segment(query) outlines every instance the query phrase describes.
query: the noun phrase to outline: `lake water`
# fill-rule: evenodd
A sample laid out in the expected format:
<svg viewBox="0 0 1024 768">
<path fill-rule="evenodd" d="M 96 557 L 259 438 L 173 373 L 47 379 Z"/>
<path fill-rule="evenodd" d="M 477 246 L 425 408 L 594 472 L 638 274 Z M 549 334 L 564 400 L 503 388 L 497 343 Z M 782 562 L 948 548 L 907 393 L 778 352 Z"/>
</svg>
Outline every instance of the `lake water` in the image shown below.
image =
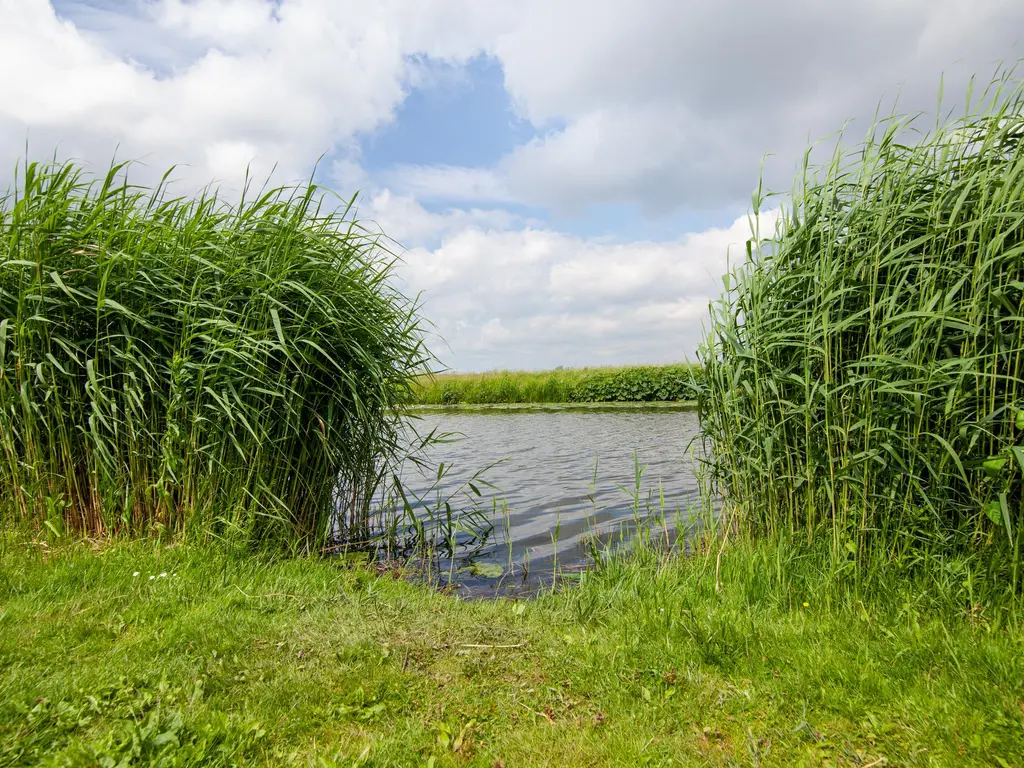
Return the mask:
<svg viewBox="0 0 1024 768">
<path fill-rule="evenodd" d="M 588 561 L 584 540 L 598 532 L 606 539 L 634 530 L 637 522 L 662 517 L 656 528 L 672 537 L 678 526 L 685 525 L 700 504 L 693 453 L 699 449 L 697 416 L 693 411 L 663 408 L 623 408 L 450 411 L 418 411 L 417 430 L 422 434 L 436 428 L 440 432 L 458 433 L 459 440 L 430 447 L 425 456 L 431 466 L 443 462 L 449 469 L 442 480 L 416 472 L 406 472 L 406 487 L 432 504 L 463 487 L 449 502 L 454 513 L 471 506 L 473 499 L 488 512 L 494 531 L 484 540 L 460 532 L 456 558 L 440 561 L 442 579 L 453 575 L 461 590 L 478 593 L 534 587 L 552 574 L 554 567 L 570 572 Z M 463 484 L 474 472 L 493 464 L 482 476 L 498 490 L 474 482 L 483 497 L 478 497 Z M 637 467 L 642 471 L 637 485 Z"/>
</svg>

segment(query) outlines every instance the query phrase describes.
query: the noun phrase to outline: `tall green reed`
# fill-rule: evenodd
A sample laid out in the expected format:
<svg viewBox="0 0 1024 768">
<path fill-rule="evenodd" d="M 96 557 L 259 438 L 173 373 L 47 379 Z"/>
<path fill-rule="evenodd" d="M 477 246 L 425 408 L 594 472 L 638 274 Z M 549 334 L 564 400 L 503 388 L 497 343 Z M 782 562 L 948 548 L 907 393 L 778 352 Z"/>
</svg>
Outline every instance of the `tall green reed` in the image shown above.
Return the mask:
<svg viewBox="0 0 1024 768">
<path fill-rule="evenodd" d="M 757 223 L 771 196 L 757 190 L 746 261 L 726 275 L 726 294 L 712 306 L 711 328 L 699 355 L 707 376 L 697 404 L 705 437 L 709 490 L 722 497 L 724 521 L 756 533 L 825 538 L 835 555 L 863 563 L 869 549 L 912 558 L 953 551 L 998 553 L 994 560 L 1017 589 L 1021 524 L 1024 418 L 1024 262 L 1024 84 L 1005 71 L 976 99 L 969 92 L 964 115 L 922 129 L 922 117 L 893 115 L 876 121 L 863 143 L 851 151 L 839 143 L 829 163 L 812 167 L 808 152 L 790 203 L 783 207 L 774 233 L 761 233 Z"/>
<path fill-rule="evenodd" d="M 325 193 L 313 184 L 254 192 L 248 184 L 239 204 L 230 206 L 209 190 L 192 199 L 171 196 L 166 177 L 152 190 L 129 183 L 130 164 L 115 164 L 104 177 L 93 178 L 71 163 L 23 164 L 11 189 L 0 198 L 0 450 L 0 526 L 27 525 L 94 534 L 156 532 L 223 535 L 233 531 L 255 539 L 308 543 L 365 532 L 373 495 L 392 473 L 406 445 L 400 407 L 408 401 L 412 379 L 431 359 L 423 346 L 416 305 L 392 289 L 389 280 L 394 260 L 380 240 L 351 220 L 348 207 L 329 207 Z"/>
</svg>

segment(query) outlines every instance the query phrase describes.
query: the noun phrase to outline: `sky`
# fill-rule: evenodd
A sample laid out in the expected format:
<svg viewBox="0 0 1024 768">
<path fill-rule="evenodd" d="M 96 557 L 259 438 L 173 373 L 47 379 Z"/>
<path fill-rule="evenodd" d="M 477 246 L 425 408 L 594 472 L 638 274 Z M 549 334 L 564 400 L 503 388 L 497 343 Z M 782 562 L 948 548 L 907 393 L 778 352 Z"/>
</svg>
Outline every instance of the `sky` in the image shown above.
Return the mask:
<svg viewBox="0 0 1024 768">
<path fill-rule="evenodd" d="M 828 146 L 845 125 L 847 144 L 865 135 L 877 109 L 936 114 L 941 80 L 945 110 L 962 106 L 971 75 L 986 83 L 1001 62 L 1011 64 L 1024 55 L 1024 4 L 1017 0 L 717 0 L 191 0 L 0 0 L 0 137 L 0 186 L 9 186 L 19 159 L 73 158 L 101 172 L 114 157 L 139 161 L 139 173 L 156 178 L 174 164 L 176 190 L 185 194 L 213 183 L 228 191 L 239 188 L 246 173 L 284 183 L 311 178 L 347 197 L 358 192 L 356 215 L 401 244 L 397 285 L 422 300 L 422 313 L 435 329 L 429 343 L 442 365 L 460 371 L 668 362 L 693 359 L 725 270 L 740 258 L 750 231 L 751 196 L 763 173 L 765 188 L 781 194 L 766 204 L 761 227 L 770 227 L 776 201 L 784 200 L 808 143 Z"/>
</svg>

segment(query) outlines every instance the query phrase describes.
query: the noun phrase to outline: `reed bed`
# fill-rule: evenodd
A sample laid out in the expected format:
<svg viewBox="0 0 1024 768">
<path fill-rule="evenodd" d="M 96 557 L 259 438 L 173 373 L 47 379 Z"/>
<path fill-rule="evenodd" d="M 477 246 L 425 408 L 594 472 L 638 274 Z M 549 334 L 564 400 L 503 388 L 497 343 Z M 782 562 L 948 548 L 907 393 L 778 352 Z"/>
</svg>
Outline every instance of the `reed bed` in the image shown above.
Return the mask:
<svg viewBox="0 0 1024 768">
<path fill-rule="evenodd" d="M 104 177 L 91 177 L 73 164 L 25 164 L 0 202 L 0 487 L 0 527 L 23 525 L 95 535 L 129 533 L 228 535 L 306 543 L 358 533 L 367 526 L 371 499 L 404 452 L 403 415 L 414 374 L 428 364 L 414 304 L 389 287 L 393 257 L 350 218 L 348 207 L 328 208 L 327 196 L 313 185 L 246 193 L 237 205 L 228 205 L 210 190 L 193 199 L 172 197 L 165 180 L 151 190 L 130 184 L 130 165 L 114 165 Z"/>
<path fill-rule="evenodd" d="M 699 355 L 707 373 L 697 406 L 706 438 L 709 489 L 723 497 L 725 520 L 752 532 L 826 539 L 835 555 L 863 563 L 867 549 L 879 548 L 893 558 L 955 551 L 993 554 L 993 574 L 1019 590 L 1024 414 L 1024 88 L 1011 73 L 1003 73 L 958 116 L 922 128 L 923 117 L 892 115 L 876 122 L 865 141 L 850 152 L 840 143 L 829 163 L 814 168 L 807 161 L 774 233 L 763 235 L 754 224 L 745 263 L 729 273 L 724 297 L 712 307 L 712 327 Z M 755 215 L 770 197 L 758 191 L 754 199 Z"/>
<path fill-rule="evenodd" d="M 640 402 L 667 401 L 686 401 L 695 399 L 700 372 L 698 366 L 675 364 L 658 366 L 599 367 L 532 372 L 522 371 L 497 371 L 485 373 L 454 373 L 424 376 L 418 378 L 414 391 L 415 403 L 429 405 L 532 403 Z"/>
</svg>

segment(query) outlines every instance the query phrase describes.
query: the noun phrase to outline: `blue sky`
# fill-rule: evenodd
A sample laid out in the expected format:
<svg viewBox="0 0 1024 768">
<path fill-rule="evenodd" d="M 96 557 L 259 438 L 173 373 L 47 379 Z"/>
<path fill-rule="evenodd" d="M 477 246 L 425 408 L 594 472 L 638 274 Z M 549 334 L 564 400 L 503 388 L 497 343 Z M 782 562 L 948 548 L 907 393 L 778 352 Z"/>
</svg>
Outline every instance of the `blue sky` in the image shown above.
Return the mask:
<svg viewBox="0 0 1024 768">
<path fill-rule="evenodd" d="M 409 87 L 408 95 L 396 111 L 393 121 L 376 131 L 358 138 L 362 165 L 369 175 L 384 174 L 406 165 L 490 167 L 521 145 L 565 127 L 561 122 L 539 128 L 517 114 L 504 83 L 504 73 L 500 60 L 480 54 L 459 67 L 428 61 L 417 62 L 427 70 L 423 82 Z M 642 238 L 670 238 L 712 226 L 727 226 L 735 217 L 735 210 L 706 211 L 681 210 L 647 216 L 635 202 L 594 204 L 572 214 L 560 215 L 541 206 L 506 204 L 504 208 L 548 223 L 563 231 L 586 237 L 604 237 L 622 240 Z M 460 200 L 444 199 L 425 203 L 426 209 L 437 212 Z M 752 179 L 757 169 L 751 169 Z"/>
<path fill-rule="evenodd" d="M 0 66 L 20 76 L 0 81 L 0 162 L 11 169 L 28 144 L 40 157 L 60 153 L 101 169 L 114 155 L 142 160 L 153 176 L 175 163 L 178 189 L 184 192 L 215 182 L 228 191 L 239 185 L 246 169 L 284 181 L 308 178 L 319 158 L 318 180 L 344 194 L 360 191 L 359 213 L 405 247 L 398 285 L 424 297 L 426 318 L 439 330 L 432 343 L 443 364 L 461 370 L 673 361 L 693 356 L 728 262 L 737 261 L 749 234 L 750 195 L 763 165 L 767 187 L 786 192 L 807 141 L 831 134 L 851 120 L 853 135 L 863 135 L 878 104 L 888 105 L 899 92 L 903 111 L 933 110 L 940 75 L 957 103 L 971 73 L 986 79 L 999 61 L 1019 58 L 1024 5 L 996 0 L 852 0 L 848 3 L 658 0 L 624 5 L 620 0 L 380 0 L 58 0 L 0 0 Z M 769 202 L 761 227 L 771 229 L 781 197 Z"/>
<path fill-rule="evenodd" d="M 504 85 L 504 75 L 500 60 L 479 54 L 458 67 L 422 59 L 423 83 L 410 87 L 406 97 L 396 110 L 394 121 L 359 139 L 367 172 L 383 171 L 397 164 L 487 166 L 494 164 L 518 145 L 539 136 L 539 132 L 530 122 L 517 116 Z"/>
<path fill-rule="evenodd" d="M 423 81 L 409 87 L 407 96 L 397 109 L 393 121 L 378 130 L 358 137 L 363 169 L 370 175 L 385 174 L 407 165 L 438 166 L 491 167 L 522 144 L 565 128 L 563 122 L 537 127 L 517 114 L 504 82 L 504 72 L 499 59 L 479 54 L 458 67 L 426 60 L 417 61 L 426 71 Z M 648 238 L 663 240 L 715 226 L 729 226 L 737 216 L 737 206 L 726 206 L 716 210 L 686 208 L 655 214 L 644 212 L 638 203 L 621 202 L 593 204 L 568 214 L 542 206 L 508 203 L 502 207 L 574 235 L 624 241 Z M 423 203 L 428 211 L 439 212 L 461 200 L 447 198 Z M 751 168 L 751 185 L 756 181 L 757 168 Z"/>
</svg>

